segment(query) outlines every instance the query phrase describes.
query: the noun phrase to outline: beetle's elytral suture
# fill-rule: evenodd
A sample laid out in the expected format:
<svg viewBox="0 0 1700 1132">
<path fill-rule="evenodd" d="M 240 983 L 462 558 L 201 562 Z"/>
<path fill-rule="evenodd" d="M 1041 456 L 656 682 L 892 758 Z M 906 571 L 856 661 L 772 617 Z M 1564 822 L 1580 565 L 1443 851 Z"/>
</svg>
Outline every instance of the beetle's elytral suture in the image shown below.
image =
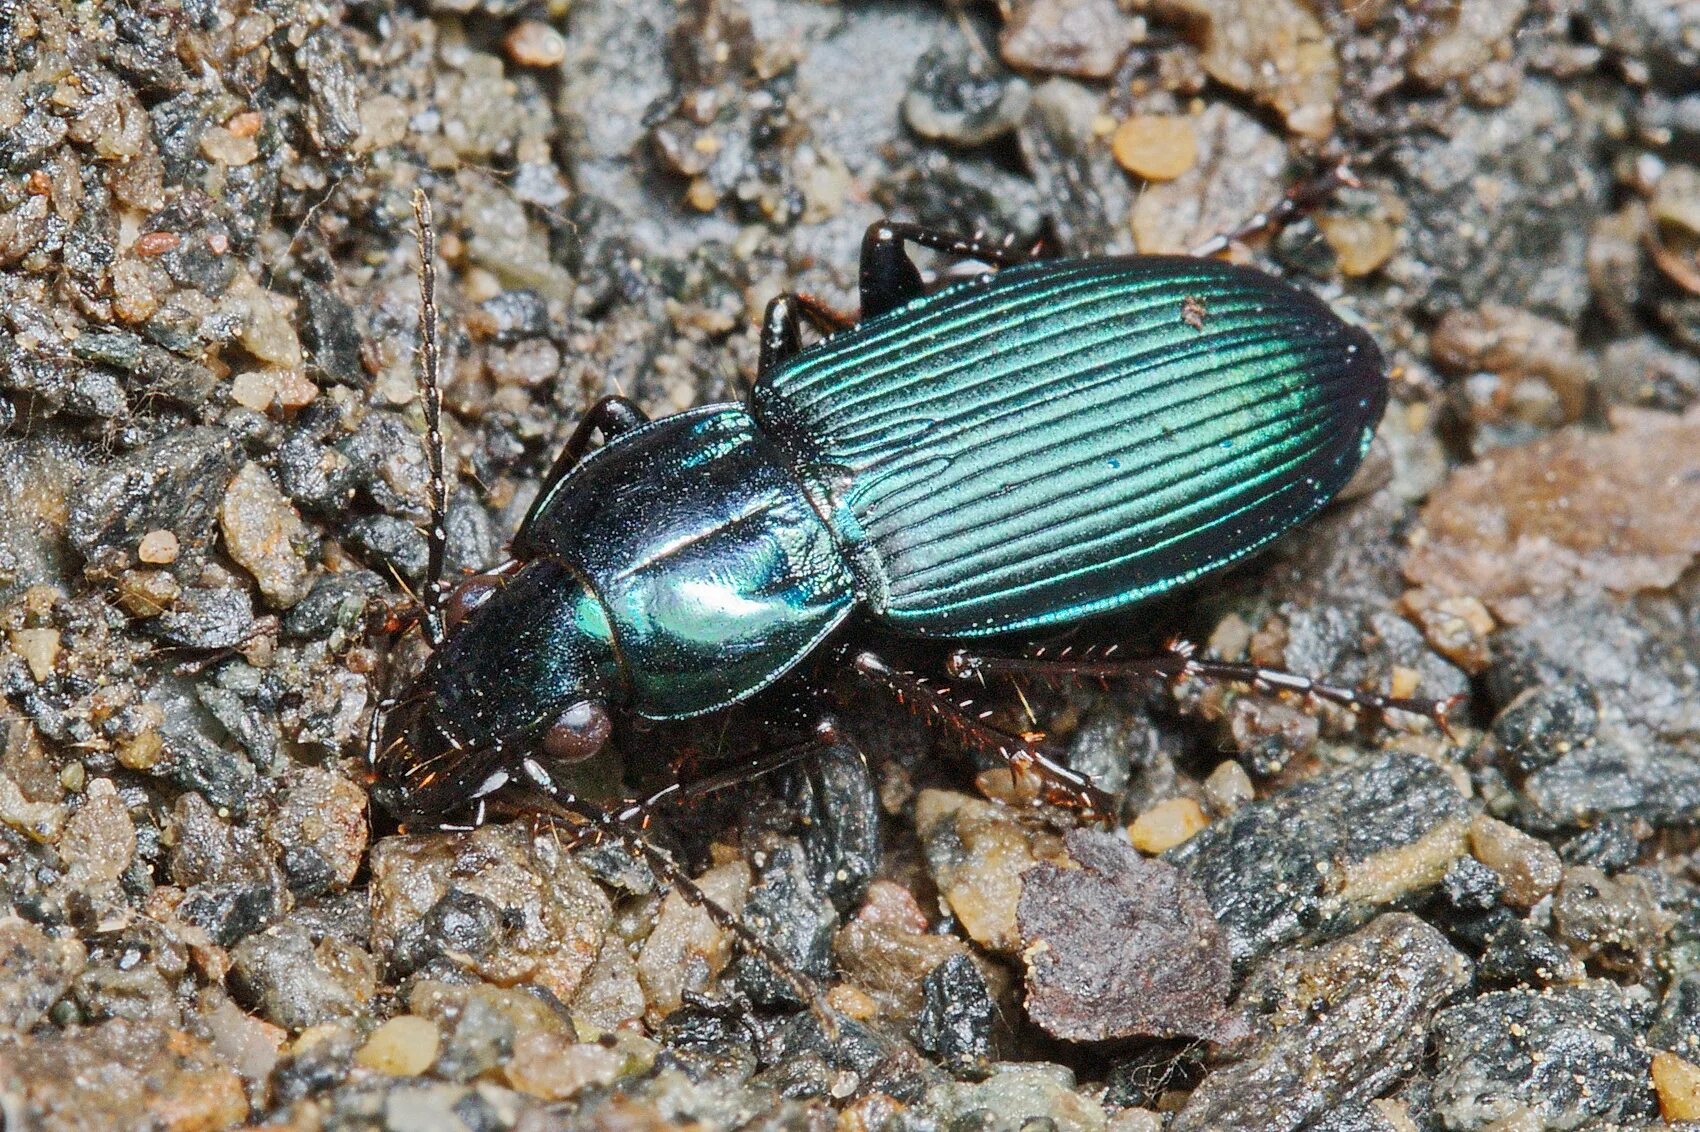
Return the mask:
<svg viewBox="0 0 1700 1132">
<path fill-rule="evenodd" d="M 1103 682 L 1122 679 L 1177 679 L 1190 678 L 1247 685 L 1266 693 L 1292 692 L 1349 707 L 1379 712 L 1400 711 L 1427 717 L 1450 737 L 1448 715 L 1465 698 L 1459 695 L 1438 699 L 1397 697 L 1366 690 L 1341 687 L 1277 669 L 1199 658 L 1194 643 L 1174 638 L 1162 653 L 1141 657 L 1119 657 L 1117 645 L 1079 649 L 1069 645 L 1050 655 L 1039 649 L 1029 656 L 1016 658 L 992 657 L 959 650 L 950 656 L 947 669 L 955 679 L 1026 676 L 1085 679 Z"/>
<path fill-rule="evenodd" d="M 1092 783 L 1091 779 L 1060 762 L 1059 755 L 1031 738 L 1009 734 L 986 723 L 991 711 L 977 709 L 973 701 L 957 696 L 919 674 L 892 668 L 874 653 L 863 651 L 854 656 L 852 667 L 857 674 L 883 689 L 919 716 L 949 729 L 967 746 L 1004 760 L 1018 781 L 1037 775 L 1041 800 L 1073 810 L 1087 821 L 1111 821 L 1116 817 L 1116 798 Z"/>
</svg>

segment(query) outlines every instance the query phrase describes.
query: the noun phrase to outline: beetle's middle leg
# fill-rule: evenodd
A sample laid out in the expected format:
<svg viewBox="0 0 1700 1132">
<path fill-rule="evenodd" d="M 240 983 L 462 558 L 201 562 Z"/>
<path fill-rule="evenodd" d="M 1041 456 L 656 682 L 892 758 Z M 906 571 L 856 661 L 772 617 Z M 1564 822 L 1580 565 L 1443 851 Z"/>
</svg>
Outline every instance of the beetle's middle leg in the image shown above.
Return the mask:
<svg viewBox="0 0 1700 1132">
<path fill-rule="evenodd" d="M 801 351 L 801 320 L 805 318 L 821 333 L 828 334 L 854 327 L 857 317 L 832 307 L 807 292 L 785 292 L 773 298 L 766 307 L 762 323 L 757 374 L 758 378 Z"/>
<path fill-rule="evenodd" d="M 967 236 L 938 231 L 920 225 L 882 220 L 870 226 L 864 236 L 860 259 L 859 292 L 862 320 L 888 312 L 924 295 L 927 291 L 920 270 L 909 256 L 905 245 L 912 244 L 950 256 L 981 261 L 1000 267 L 1016 265 L 1030 258 L 1025 250 L 1015 247 L 1012 238 L 996 240 L 981 235 Z"/>
<path fill-rule="evenodd" d="M 918 714 L 955 731 L 966 744 L 1004 760 L 1019 784 L 1025 779 L 1038 779 L 1041 797 L 1048 802 L 1074 810 L 1089 820 L 1112 820 L 1117 813 L 1116 798 L 1092 783 L 1091 779 L 1060 762 L 1058 755 L 1031 737 L 1008 734 L 985 723 L 986 712 L 976 712 L 971 701 L 964 701 L 919 675 L 892 668 L 873 652 L 863 651 L 855 655 L 850 663 L 857 674 L 887 691 Z"/>
</svg>

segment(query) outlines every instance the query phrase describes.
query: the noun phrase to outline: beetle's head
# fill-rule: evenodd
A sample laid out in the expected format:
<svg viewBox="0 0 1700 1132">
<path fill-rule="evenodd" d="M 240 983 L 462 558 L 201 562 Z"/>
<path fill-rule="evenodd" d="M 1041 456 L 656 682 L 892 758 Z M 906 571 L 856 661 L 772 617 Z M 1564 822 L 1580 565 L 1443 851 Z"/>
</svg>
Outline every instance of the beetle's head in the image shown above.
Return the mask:
<svg viewBox="0 0 1700 1132">
<path fill-rule="evenodd" d="M 599 753 L 612 731 L 607 698 L 617 683 L 617 667 L 600 603 L 576 575 L 555 562 L 541 561 L 467 579 L 446 605 L 449 637 L 430 657 L 407 693 L 386 712 L 371 756 L 372 796 L 385 810 L 404 819 L 434 819 L 475 811 L 481 802 L 507 787 L 550 789 L 549 765 L 581 761 Z"/>
</svg>

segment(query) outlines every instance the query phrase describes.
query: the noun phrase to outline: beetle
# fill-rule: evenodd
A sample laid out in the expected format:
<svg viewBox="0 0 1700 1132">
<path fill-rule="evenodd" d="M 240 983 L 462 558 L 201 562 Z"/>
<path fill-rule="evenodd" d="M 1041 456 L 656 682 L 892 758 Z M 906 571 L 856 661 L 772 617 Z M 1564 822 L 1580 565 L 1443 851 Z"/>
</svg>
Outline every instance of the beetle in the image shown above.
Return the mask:
<svg viewBox="0 0 1700 1132">
<path fill-rule="evenodd" d="M 1250 556 L 1322 509 L 1358 469 L 1389 398 L 1377 343 L 1310 293 L 1254 269 L 1196 255 L 1030 260 L 1001 244 L 883 220 L 869 227 L 860 251 L 860 318 L 843 318 L 801 293 L 773 299 L 762 323 L 757 380 L 747 402 L 711 404 L 652 420 L 621 396 L 602 399 L 581 420 L 511 539 L 511 560 L 452 589 L 442 578 L 446 536 L 429 202 L 417 193 L 425 311 L 421 358 L 432 475 L 430 562 L 421 623 L 432 650 L 407 692 L 375 712 L 368 753 L 376 800 L 399 818 L 424 821 L 471 811 L 479 821 L 491 796 L 518 789 L 586 814 L 558 780 L 559 768 L 600 751 L 619 712 L 659 721 L 695 717 L 752 699 L 858 619 L 901 635 L 950 642 L 1052 630 L 1161 596 Z M 1375 695 L 1250 666 L 1200 661 L 1184 648 L 1146 661 L 1061 664 L 1071 672 L 1215 676 L 1324 696 L 1349 704 L 1427 712 L 1444 722 L 1445 704 Z M 999 749 L 1017 770 L 1036 770 L 1057 798 L 1101 814 L 1103 795 L 1029 739 L 1009 736 Z M 954 702 L 862 650 L 852 661 L 864 676 L 949 715 Z M 928 291 L 909 245 L 996 267 Z M 952 661 L 957 675 L 997 671 L 1001 662 L 960 652 Z M 804 319 L 833 332 L 804 349 Z"/>
</svg>

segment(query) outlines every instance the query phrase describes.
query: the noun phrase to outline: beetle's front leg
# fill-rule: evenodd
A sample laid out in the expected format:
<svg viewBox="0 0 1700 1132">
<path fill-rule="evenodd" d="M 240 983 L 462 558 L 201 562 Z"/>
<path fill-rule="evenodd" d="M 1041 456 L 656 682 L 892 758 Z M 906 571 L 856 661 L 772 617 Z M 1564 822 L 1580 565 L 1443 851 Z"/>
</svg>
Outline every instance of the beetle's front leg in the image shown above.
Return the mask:
<svg viewBox="0 0 1700 1132">
<path fill-rule="evenodd" d="M 621 395 L 609 395 L 596 402 L 583 416 L 541 483 L 538 492 L 520 525 L 513 541 L 516 548 L 523 544 L 525 534 L 556 483 L 582 459 L 594 435 L 599 433 L 606 441 L 640 426 L 650 419 L 636 403 Z"/>
<path fill-rule="evenodd" d="M 1027 260 L 1031 256 L 1013 246 L 1013 238 L 994 240 L 980 235 L 966 236 L 939 231 L 918 225 L 884 220 L 871 225 L 865 233 L 861 251 L 859 289 L 862 319 L 868 319 L 897 308 L 926 294 L 921 272 L 910 258 L 905 245 L 912 244 L 950 256 L 981 261 L 1000 267 L 1010 266 Z"/>
</svg>

